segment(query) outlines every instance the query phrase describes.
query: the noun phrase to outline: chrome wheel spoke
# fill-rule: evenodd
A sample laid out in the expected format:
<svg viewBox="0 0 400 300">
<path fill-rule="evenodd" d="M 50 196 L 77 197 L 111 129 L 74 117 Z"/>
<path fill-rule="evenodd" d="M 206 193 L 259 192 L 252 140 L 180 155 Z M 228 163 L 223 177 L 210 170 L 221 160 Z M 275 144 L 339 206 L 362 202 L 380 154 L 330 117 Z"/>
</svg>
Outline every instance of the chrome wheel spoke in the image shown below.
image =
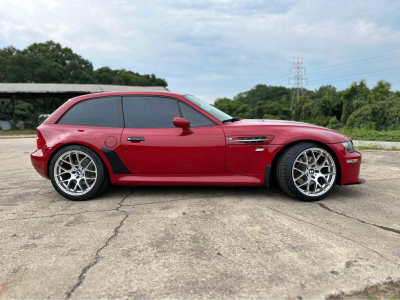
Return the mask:
<svg viewBox="0 0 400 300">
<path fill-rule="evenodd" d="M 59 168 L 65 172 L 62 174 L 69 173 L 70 173 L 70 170 L 68 170 L 59 165 L 58 164 L 58 168 Z"/>
<path fill-rule="evenodd" d="M 313 161 L 314 164 L 316 164 L 316 158 L 314 153 L 315 152 L 311 150 Z"/>
<path fill-rule="evenodd" d="M 80 166 L 82 162 L 82 161 L 86 159 L 87 156 L 84 156 L 78 163 Z"/>
<path fill-rule="evenodd" d="M 81 178 L 78 182 L 78 185 L 82 192 L 84 190 L 81 184 L 82 179 Z"/>
<path fill-rule="evenodd" d="M 73 191 L 75 193 L 76 193 L 78 185 L 77 181 L 75 181 L 75 185 Z"/>
<path fill-rule="evenodd" d="M 303 186 L 309 182 L 307 179 L 306 181 L 305 181 L 301 184 L 297 187 L 302 187 Z"/>
<path fill-rule="evenodd" d="M 305 176 L 305 175 L 302 171 L 301 175 L 300 175 L 296 178 L 293 180 L 297 181 L 301 178 Z"/>
<path fill-rule="evenodd" d="M 72 162 L 71 164 L 70 162 L 63 159 L 60 160 L 60 161 L 70 165 L 71 166 L 72 166 Z"/>
<path fill-rule="evenodd" d="M 97 182 L 97 168 L 92 158 L 84 152 L 77 150 L 72 150 L 64 153 L 59 156 L 54 167 L 54 178 L 59 188 L 63 190 L 66 193 L 76 196 L 84 194 L 90 191 Z"/>
</svg>

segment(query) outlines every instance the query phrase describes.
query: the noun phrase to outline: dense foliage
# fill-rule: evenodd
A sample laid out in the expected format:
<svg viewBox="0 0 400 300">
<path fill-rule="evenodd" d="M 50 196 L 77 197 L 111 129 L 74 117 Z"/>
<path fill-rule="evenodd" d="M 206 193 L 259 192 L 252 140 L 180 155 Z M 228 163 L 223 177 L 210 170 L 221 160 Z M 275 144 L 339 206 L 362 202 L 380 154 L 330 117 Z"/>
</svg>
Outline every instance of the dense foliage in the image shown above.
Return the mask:
<svg viewBox="0 0 400 300">
<path fill-rule="evenodd" d="M 244 118 L 257 118 L 291 120 L 301 121 L 337 129 L 350 129 L 354 128 L 379 131 L 399 129 L 400 109 L 400 92 L 392 92 L 390 83 L 380 80 L 374 88 L 368 88 L 364 80 L 354 83 L 344 91 L 338 91 L 332 85 L 322 86 L 314 91 L 307 91 L 306 95 L 295 101 L 293 113 L 290 108 L 292 89 L 275 86 L 270 86 L 259 84 L 249 91 L 239 94 L 232 99 L 222 98 L 216 100 L 215 106 L 233 116 Z"/>
</svg>

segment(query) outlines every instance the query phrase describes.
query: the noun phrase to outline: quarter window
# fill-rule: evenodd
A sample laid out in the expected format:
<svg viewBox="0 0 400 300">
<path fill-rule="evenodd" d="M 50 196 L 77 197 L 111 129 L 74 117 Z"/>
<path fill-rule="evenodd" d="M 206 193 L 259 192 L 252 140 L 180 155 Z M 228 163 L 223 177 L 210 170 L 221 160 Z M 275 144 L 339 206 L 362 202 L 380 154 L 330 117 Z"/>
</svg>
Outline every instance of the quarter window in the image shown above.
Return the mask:
<svg viewBox="0 0 400 300">
<path fill-rule="evenodd" d="M 120 97 L 107 97 L 105 98 L 97 98 L 83 101 L 76 104 L 66 112 L 62 118 L 58 122 L 58 124 L 80 125 L 87 126 L 112 127 L 123 127 L 118 125 L 118 112 L 117 110 L 120 105 L 118 107 L 118 101 L 120 101 Z"/>
<path fill-rule="evenodd" d="M 125 126 L 127 128 L 176 128 L 173 124 L 173 119 L 180 116 L 177 100 L 165 97 L 143 96 L 141 97 L 123 97 L 123 102 Z"/>
<path fill-rule="evenodd" d="M 188 105 L 182 102 L 180 102 L 181 109 L 182 111 L 183 117 L 191 123 L 190 126 L 193 127 L 206 127 L 215 126 L 216 124 L 206 117 L 192 108 Z"/>
</svg>

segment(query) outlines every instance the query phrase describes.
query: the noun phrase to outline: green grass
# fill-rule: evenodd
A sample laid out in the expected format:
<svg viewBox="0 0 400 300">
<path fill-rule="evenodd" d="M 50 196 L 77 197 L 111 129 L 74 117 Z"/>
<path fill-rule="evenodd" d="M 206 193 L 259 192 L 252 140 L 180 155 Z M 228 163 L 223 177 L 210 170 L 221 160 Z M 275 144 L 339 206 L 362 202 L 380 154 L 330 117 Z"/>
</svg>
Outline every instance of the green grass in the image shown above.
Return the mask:
<svg viewBox="0 0 400 300">
<path fill-rule="evenodd" d="M 400 148 L 393 146 L 389 148 L 383 147 L 379 145 L 358 145 L 360 146 L 355 146 L 356 150 L 383 150 L 396 151 L 400 151 Z"/>
<path fill-rule="evenodd" d="M 337 131 L 339 131 L 345 134 L 354 140 L 375 141 L 387 141 L 400 142 L 400 130 L 384 131 L 369 130 L 363 129 L 359 129 L 355 128 L 351 129 L 346 128 L 342 128 Z"/>
<path fill-rule="evenodd" d="M 368 287 L 361 291 L 353 293 L 347 294 L 342 292 L 336 295 L 331 295 L 325 298 L 331 300 L 365 299 L 369 299 L 373 300 L 375 299 L 379 299 L 400 300 L 400 281 L 395 282 L 390 280 L 389 282 L 383 283 Z"/>
<path fill-rule="evenodd" d="M 36 130 L 32 129 L 18 130 L 18 129 L 16 130 L 10 130 L 6 131 L 0 130 L 0 136 L 10 136 L 27 135 L 36 135 Z"/>
</svg>

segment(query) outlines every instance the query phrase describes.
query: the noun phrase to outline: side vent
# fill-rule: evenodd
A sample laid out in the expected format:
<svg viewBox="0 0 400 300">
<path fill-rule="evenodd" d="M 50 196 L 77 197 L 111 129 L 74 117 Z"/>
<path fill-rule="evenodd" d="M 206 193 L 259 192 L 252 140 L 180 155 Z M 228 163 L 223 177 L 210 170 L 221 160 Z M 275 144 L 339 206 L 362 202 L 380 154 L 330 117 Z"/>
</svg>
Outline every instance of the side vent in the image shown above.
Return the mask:
<svg viewBox="0 0 400 300">
<path fill-rule="evenodd" d="M 266 136 L 262 136 L 264 137 L 249 137 L 243 138 L 237 141 L 240 143 L 246 143 L 257 144 L 262 143 L 268 140 Z"/>
<path fill-rule="evenodd" d="M 227 141 L 227 145 L 240 145 L 253 144 L 251 145 L 258 144 L 267 145 L 271 143 L 275 136 L 271 135 L 266 135 L 268 136 L 228 136 L 226 140 Z"/>
</svg>

